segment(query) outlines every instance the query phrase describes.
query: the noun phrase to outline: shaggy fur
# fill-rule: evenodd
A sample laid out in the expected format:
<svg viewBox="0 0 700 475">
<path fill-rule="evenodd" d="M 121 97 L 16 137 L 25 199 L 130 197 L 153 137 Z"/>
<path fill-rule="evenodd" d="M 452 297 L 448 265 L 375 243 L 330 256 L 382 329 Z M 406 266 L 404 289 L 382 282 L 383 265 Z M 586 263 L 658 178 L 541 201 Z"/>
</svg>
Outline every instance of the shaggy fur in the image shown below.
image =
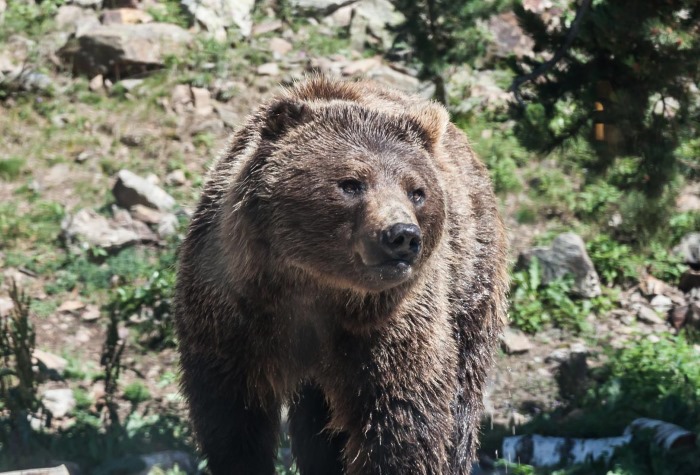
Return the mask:
<svg viewBox="0 0 700 475">
<path fill-rule="evenodd" d="M 506 312 L 506 242 L 487 171 L 472 151 L 465 135 L 450 123 L 443 107 L 366 82 L 342 82 L 316 77 L 297 85 L 258 109 L 236 133 L 228 149 L 212 169 L 182 248 L 176 295 L 176 322 L 180 345 L 183 391 L 187 398 L 196 435 L 213 474 L 273 474 L 281 405 L 289 402 L 292 449 L 301 474 L 335 475 L 468 474 L 475 451 L 484 383 Z M 386 262 L 378 248 L 383 231 L 397 223 L 413 226 L 421 235 L 411 241 L 416 256 Z"/>
</svg>

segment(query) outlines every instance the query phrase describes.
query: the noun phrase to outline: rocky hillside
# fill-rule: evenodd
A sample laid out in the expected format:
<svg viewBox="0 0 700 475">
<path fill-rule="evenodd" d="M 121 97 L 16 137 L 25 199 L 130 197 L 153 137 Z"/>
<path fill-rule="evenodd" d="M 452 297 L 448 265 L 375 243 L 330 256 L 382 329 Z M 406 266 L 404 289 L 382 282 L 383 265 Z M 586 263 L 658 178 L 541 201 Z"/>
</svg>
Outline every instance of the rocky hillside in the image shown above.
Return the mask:
<svg viewBox="0 0 700 475">
<path fill-rule="evenodd" d="M 344 77 L 370 77 L 394 87 L 432 97 L 434 84 L 418 79 L 418 67 L 409 48 L 395 41 L 394 28 L 405 20 L 389 0 L 161 0 L 0 0 L 0 313 L 3 329 L 0 345 L 0 470 L 65 464 L 70 473 L 195 473 L 204 466 L 196 459 L 177 385 L 177 358 L 170 319 L 177 248 L 209 165 L 246 113 L 280 86 L 315 72 Z M 565 152 L 544 156 L 527 151 L 512 134 L 517 125 L 508 117 L 510 72 L 503 66 L 505 59 L 533 56 L 532 43 L 519 29 L 512 13 L 505 11 L 478 25 L 491 38 L 480 64 L 449 66 L 446 84 L 448 103 L 456 123 L 465 129 L 492 171 L 511 236 L 513 265 L 511 326 L 506 332 L 489 387 L 479 473 L 553 473 L 616 473 L 700 473 L 697 439 L 700 420 L 700 183 L 688 177 L 670 208 L 671 224 L 664 237 L 639 247 L 615 239 L 616 221 L 600 227 L 581 210 L 612 191 L 583 189 L 580 172 L 567 165 Z M 508 436 L 529 434 L 588 439 L 622 436 L 626 426 L 639 435 L 625 440 L 616 453 L 593 461 L 571 457 L 543 463 L 536 455 L 539 439 L 529 439 L 525 450 Z M 673 423 L 674 438 L 658 440 L 631 422 L 643 417 Z M 531 2 L 530 9 L 555 22 L 559 2 Z M 279 463 L 279 473 L 294 473 L 284 433 Z"/>
</svg>

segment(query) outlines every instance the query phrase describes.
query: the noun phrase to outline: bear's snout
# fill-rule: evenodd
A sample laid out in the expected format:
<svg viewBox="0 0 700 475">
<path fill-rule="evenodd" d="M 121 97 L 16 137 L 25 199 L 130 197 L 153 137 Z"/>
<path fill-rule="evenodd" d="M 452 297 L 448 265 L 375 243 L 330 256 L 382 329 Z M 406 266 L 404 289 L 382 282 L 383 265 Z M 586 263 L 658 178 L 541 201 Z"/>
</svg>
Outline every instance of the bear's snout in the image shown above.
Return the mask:
<svg viewBox="0 0 700 475">
<path fill-rule="evenodd" d="M 398 223 L 390 226 L 382 231 L 381 230 L 379 244 L 381 249 L 390 260 L 402 260 L 411 263 L 415 262 L 420 252 L 422 245 L 421 230 L 417 225 L 413 224 Z"/>
</svg>

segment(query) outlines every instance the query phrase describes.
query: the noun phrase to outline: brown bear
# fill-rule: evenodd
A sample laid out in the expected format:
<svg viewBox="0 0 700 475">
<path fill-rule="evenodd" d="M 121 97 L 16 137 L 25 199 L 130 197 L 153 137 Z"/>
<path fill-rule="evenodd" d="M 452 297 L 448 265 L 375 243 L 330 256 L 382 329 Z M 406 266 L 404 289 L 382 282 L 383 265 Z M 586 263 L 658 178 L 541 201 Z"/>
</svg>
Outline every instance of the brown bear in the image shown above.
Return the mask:
<svg viewBox="0 0 700 475">
<path fill-rule="evenodd" d="M 176 321 L 184 390 L 197 440 L 213 474 L 274 474 L 281 406 L 288 404 L 292 450 L 300 474 L 402 475 L 411 474 L 468 474 L 475 454 L 485 378 L 506 313 L 506 239 L 487 171 L 472 151 L 466 136 L 451 123 L 443 106 L 366 82 L 345 82 L 318 77 L 299 83 L 259 108 L 234 135 L 229 147 L 212 168 L 181 249 L 176 296 Z"/>
</svg>

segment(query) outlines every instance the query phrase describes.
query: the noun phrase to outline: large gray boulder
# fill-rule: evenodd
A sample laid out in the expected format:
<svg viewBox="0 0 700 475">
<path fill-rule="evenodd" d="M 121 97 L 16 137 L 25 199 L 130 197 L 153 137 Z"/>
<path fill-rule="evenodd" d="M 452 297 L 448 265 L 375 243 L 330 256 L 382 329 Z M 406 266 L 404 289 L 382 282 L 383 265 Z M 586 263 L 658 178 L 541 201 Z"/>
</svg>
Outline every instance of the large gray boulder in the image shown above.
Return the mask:
<svg viewBox="0 0 700 475">
<path fill-rule="evenodd" d="M 528 265 L 534 257 L 541 263 L 543 284 L 546 284 L 569 275 L 573 276 L 574 280 L 573 292 L 582 297 L 587 298 L 597 297 L 601 294 L 600 280 L 592 262 L 586 251 L 585 244 L 581 237 L 574 233 L 564 233 L 556 237 L 550 247 L 540 247 L 534 248 L 520 256 L 520 265 Z"/>
<path fill-rule="evenodd" d="M 124 77 L 132 73 L 162 67 L 166 56 L 180 54 L 192 40 L 192 34 L 177 25 L 162 23 L 148 23 L 146 24 L 119 24 L 99 25 L 82 32 L 64 46 L 59 53 L 63 60 L 71 64 L 77 73 L 83 73 L 93 77 L 99 74 Z"/>
</svg>

